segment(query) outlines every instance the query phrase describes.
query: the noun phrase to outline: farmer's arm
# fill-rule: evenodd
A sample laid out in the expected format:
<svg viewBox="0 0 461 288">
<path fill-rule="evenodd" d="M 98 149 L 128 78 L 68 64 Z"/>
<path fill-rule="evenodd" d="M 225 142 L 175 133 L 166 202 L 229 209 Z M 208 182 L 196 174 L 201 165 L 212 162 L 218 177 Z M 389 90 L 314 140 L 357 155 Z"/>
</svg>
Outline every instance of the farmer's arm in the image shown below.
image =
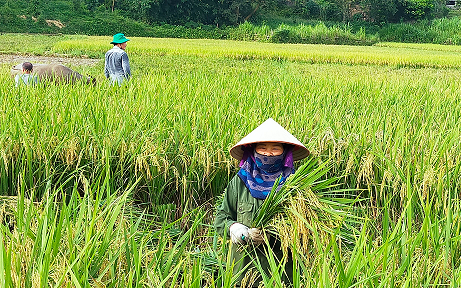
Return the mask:
<svg viewBox="0 0 461 288">
<path fill-rule="evenodd" d="M 105 64 L 104 73 L 106 78 L 109 78 L 109 71 L 108 67 L 109 63 L 109 55 L 108 53 L 110 52 L 107 52 L 105 56 Z"/>
<path fill-rule="evenodd" d="M 128 57 L 126 53 L 123 53 L 122 56 L 122 67 L 124 72 L 124 76 L 127 78 L 129 78 L 131 75 L 130 66 Z"/>
<path fill-rule="evenodd" d="M 233 223 L 237 222 L 237 217 L 238 187 L 240 179 L 238 176 L 234 176 L 234 177 L 229 183 L 224 193 L 223 197 L 222 202 L 217 208 L 215 222 L 215 228 L 218 233 L 223 236 L 226 230 L 227 233 L 229 228 Z"/>
</svg>

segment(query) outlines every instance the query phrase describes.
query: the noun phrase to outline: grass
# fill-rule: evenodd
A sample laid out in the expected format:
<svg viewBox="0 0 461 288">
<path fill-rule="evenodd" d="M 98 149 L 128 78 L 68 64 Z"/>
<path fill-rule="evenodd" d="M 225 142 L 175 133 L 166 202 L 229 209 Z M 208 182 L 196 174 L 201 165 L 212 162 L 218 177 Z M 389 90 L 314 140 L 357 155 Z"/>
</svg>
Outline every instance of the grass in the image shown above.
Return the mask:
<svg viewBox="0 0 461 288">
<path fill-rule="evenodd" d="M 313 232 L 317 253 L 301 253 L 294 238 L 292 245 L 297 271 L 302 271 L 295 287 L 341 286 L 380 287 L 445 285 L 455 287 L 460 283 L 459 193 L 460 181 L 460 132 L 459 65 L 455 47 L 404 44 L 363 47 L 228 42 L 224 41 L 132 38 L 127 49 L 132 66 L 133 78 L 124 89 L 112 89 L 104 81 L 102 62 L 92 67 L 73 67 L 96 76 L 99 83 L 95 86 L 40 85 L 33 89 L 15 89 L 6 64 L 0 68 L 0 191 L 8 201 L 2 217 L 0 282 L 7 288 L 27 283 L 32 286 L 145 287 L 227 287 L 235 280 L 230 273 L 233 264 L 226 259 L 228 246 L 210 229 L 214 202 L 236 170 L 237 165 L 228 154 L 228 149 L 267 118 L 272 117 L 306 145 L 318 163 L 332 163 L 326 178 L 341 176 L 338 187 L 345 190 L 332 198 L 353 201 L 357 196 L 364 200 L 355 204 L 351 213 L 365 220 L 345 228 L 352 233 L 353 241 L 343 241 L 341 229 L 331 230 L 323 240 Z M 79 36 L 75 41 L 64 37 L 50 45 L 51 49 L 39 53 L 101 56 L 110 47 L 108 38 Z M 11 35 L 16 41 L 5 41 L 5 51 L 12 51 L 29 36 Z M 273 273 L 265 278 L 266 288 L 278 273 L 274 264 Z M 32 44 L 20 53 L 33 53 L 38 44 Z"/>
<path fill-rule="evenodd" d="M 51 36 L 35 34 L 22 34 L 6 33 L 2 33 L 0 36 L 0 40 L 3 42 L 8 42 L 8 45 L 6 45 L 0 49 L 0 54 L 24 54 L 41 55 L 45 55 L 50 52 L 50 51 L 55 44 L 61 41 L 68 39 L 72 39 L 76 40 L 81 39 L 81 40 L 87 38 L 82 35 L 53 35 Z"/>
</svg>

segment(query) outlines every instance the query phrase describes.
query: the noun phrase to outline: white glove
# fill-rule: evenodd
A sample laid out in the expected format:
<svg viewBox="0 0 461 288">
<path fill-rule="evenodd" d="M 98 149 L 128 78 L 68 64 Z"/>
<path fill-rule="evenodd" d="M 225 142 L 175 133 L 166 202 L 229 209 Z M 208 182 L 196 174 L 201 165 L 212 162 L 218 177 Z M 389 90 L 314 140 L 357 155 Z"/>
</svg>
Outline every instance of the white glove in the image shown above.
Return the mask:
<svg viewBox="0 0 461 288">
<path fill-rule="evenodd" d="M 237 244 L 246 244 L 249 237 L 248 231 L 248 227 L 240 223 L 236 222 L 237 223 L 232 224 L 229 229 L 232 243 Z"/>
</svg>

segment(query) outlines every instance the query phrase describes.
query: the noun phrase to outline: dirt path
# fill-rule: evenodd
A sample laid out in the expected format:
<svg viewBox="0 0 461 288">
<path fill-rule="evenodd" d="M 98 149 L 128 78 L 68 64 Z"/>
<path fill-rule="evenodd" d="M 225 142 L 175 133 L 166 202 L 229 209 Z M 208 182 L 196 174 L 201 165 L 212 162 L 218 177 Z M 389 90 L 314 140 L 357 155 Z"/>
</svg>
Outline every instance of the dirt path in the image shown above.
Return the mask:
<svg viewBox="0 0 461 288">
<path fill-rule="evenodd" d="M 48 56 L 36 56 L 20 55 L 4 54 L 0 54 L 0 64 L 10 64 L 15 65 L 27 61 L 33 63 L 31 64 L 38 63 L 48 64 L 51 63 L 57 63 L 65 65 L 79 65 L 92 66 L 96 65 L 99 61 L 103 61 L 103 59 L 97 59 L 75 58 L 60 57 Z"/>
</svg>

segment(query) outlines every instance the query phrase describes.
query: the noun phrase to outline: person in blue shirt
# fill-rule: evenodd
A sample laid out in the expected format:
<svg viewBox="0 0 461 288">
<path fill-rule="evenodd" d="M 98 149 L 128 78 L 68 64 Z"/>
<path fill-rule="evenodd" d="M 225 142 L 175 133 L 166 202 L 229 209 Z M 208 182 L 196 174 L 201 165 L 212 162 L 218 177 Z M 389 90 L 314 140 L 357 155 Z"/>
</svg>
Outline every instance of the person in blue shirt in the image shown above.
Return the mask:
<svg viewBox="0 0 461 288">
<path fill-rule="evenodd" d="M 25 86 L 32 85 L 36 85 L 38 82 L 37 76 L 36 76 L 32 74 L 33 70 L 33 64 L 29 62 L 24 62 L 22 65 L 22 74 L 17 74 L 15 77 L 15 86 L 18 87 L 22 85 L 27 85 Z"/>
<path fill-rule="evenodd" d="M 131 77 L 131 73 L 129 61 L 127 53 L 125 51 L 127 44 L 128 39 L 122 33 L 118 33 L 113 36 L 113 41 L 109 43 L 114 45 L 105 55 L 105 77 L 109 79 L 112 86 L 116 84 L 119 86 Z"/>
</svg>

